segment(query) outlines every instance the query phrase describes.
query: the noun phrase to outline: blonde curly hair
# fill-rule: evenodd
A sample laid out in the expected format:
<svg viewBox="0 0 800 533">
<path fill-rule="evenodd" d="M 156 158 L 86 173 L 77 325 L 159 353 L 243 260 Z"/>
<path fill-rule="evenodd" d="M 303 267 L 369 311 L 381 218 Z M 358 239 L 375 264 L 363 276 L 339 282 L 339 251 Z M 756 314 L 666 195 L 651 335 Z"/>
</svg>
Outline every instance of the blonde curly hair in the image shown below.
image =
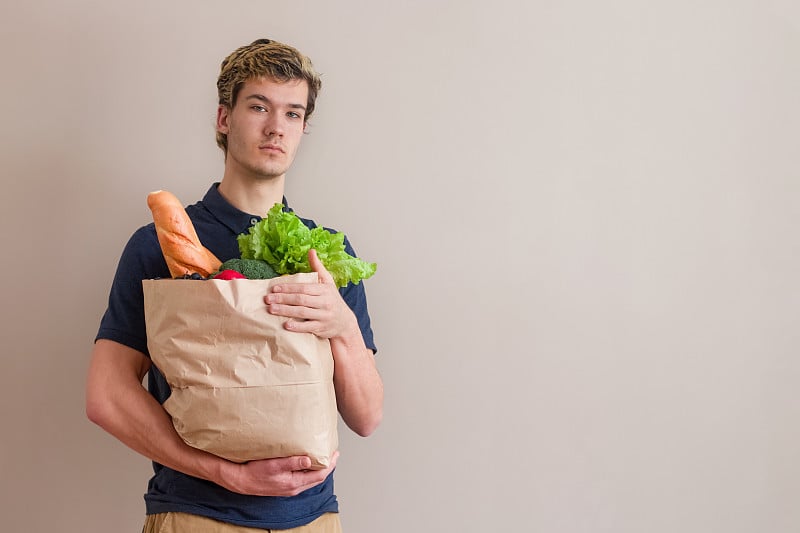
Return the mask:
<svg viewBox="0 0 800 533">
<path fill-rule="evenodd" d="M 321 87 L 320 75 L 315 71 L 310 59 L 291 46 L 269 39 L 258 39 L 250 44 L 237 49 L 222 61 L 220 73 L 217 82 L 219 104 L 233 109 L 239 92 L 246 81 L 259 78 L 268 78 L 281 82 L 300 79 L 305 80 L 308 86 L 308 96 L 304 118 L 306 122 L 313 112 L 317 95 Z M 217 131 L 216 138 L 218 146 L 227 154 L 227 135 Z"/>
</svg>

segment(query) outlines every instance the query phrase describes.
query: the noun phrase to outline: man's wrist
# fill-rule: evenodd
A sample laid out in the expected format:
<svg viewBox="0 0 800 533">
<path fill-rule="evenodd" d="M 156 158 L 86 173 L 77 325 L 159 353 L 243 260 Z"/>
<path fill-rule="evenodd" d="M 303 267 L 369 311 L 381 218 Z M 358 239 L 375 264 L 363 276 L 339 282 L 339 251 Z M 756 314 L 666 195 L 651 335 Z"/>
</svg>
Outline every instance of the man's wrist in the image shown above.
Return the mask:
<svg viewBox="0 0 800 533">
<path fill-rule="evenodd" d="M 331 342 L 339 344 L 346 349 L 357 348 L 364 345 L 363 338 L 357 319 L 354 313 L 351 310 L 348 314 L 346 323 L 340 334 L 335 336 L 330 339 Z"/>
<path fill-rule="evenodd" d="M 236 480 L 236 473 L 238 470 L 238 464 L 218 457 L 214 469 L 213 479 L 209 480 L 228 490 L 235 492 L 239 492 Z"/>
</svg>

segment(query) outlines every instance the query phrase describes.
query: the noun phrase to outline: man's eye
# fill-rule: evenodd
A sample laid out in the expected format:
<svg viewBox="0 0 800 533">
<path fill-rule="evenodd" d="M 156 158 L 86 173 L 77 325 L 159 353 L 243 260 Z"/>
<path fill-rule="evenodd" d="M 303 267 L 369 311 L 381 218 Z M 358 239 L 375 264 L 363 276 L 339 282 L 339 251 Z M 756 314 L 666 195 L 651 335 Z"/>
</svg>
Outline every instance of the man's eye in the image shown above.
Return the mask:
<svg viewBox="0 0 800 533">
<path fill-rule="evenodd" d="M 302 118 L 300 114 L 295 112 L 288 112 L 287 115 L 288 116 L 292 118 Z"/>
<path fill-rule="evenodd" d="M 254 105 L 250 107 L 252 109 L 259 112 L 266 112 L 266 108 L 264 106 L 258 105 Z"/>
</svg>

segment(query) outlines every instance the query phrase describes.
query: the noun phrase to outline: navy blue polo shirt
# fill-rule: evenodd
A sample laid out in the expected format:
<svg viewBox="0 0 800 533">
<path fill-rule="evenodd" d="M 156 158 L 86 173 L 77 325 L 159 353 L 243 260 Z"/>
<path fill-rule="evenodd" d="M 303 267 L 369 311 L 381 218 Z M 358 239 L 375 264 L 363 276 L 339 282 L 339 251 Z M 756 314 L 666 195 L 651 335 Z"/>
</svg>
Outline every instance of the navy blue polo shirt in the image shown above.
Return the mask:
<svg viewBox="0 0 800 533">
<path fill-rule="evenodd" d="M 338 512 L 338 503 L 334 493 L 333 473 L 321 484 L 293 497 L 275 497 L 247 496 L 231 492 L 211 482 L 187 475 L 154 462 L 154 476 L 150 479 L 145 497 L 147 514 L 167 512 L 183 512 L 200 515 L 244 526 L 268 529 L 285 529 L 307 524 L 326 512 Z M 110 292 L 108 307 L 102 319 L 97 338 L 113 340 L 148 355 L 141 280 L 171 277 L 159 245 L 153 223 L 139 229 L 132 235 L 121 256 Z M 261 217 L 242 212 L 228 203 L 219 193 L 215 182 L 200 202 L 185 208 L 202 244 L 223 261 L 240 256 L 237 238 Z M 340 289 L 343 298 L 356 315 L 366 346 L 375 351 L 363 282 L 357 285 L 350 284 Z M 148 374 L 148 390 L 162 404 L 169 397 L 170 387 L 154 364 Z M 356 255 L 349 241 L 345 238 L 346 252 Z M 300 218 L 310 228 L 317 226 L 313 221 Z"/>
</svg>

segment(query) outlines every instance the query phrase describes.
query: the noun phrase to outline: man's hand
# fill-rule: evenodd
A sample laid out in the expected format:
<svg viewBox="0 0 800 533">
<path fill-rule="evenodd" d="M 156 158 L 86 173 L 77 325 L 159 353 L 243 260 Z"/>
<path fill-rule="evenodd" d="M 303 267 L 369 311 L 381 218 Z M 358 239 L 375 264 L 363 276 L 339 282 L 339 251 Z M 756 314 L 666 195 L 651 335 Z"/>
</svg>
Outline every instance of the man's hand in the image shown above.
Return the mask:
<svg viewBox="0 0 800 533">
<path fill-rule="evenodd" d="M 348 427 L 361 436 L 367 436 L 375 430 L 382 419 L 383 385 L 376 368 L 373 353 L 366 347 L 356 316 L 341 296 L 332 277 L 317 256 L 312 248 L 309 252 L 309 263 L 318 276 L 319 283 L 298 283 L 276 284 L 264 299 L 271 314 L 289 318 L 284 325 L 285 329 L 297 332 L 311 332 L 319 337 L 329 339 L 334 362 L 334 383 L 338 409 Z"/>
<path fill-rule="evenodd" d="M 331 275 L 318 258 L 315 249 L 310 249 L 309 254 L 309 264 L 318 275 L 319 283 L 295 283 L 277 284 L 272 287 L 270 292 L 264 299 L 267 304 L 269 313 L 288 318 L 284 326 L 288 331 L 313 333 L 319 337 L 328 339 L 342 336 L 349 332 L 359 331 L 355 316 L 342 298 Z"/>
<path fill-rule="evenodd" d="M 299 456 L 251 461 L 243 464 L 228 463 L 223 473 L 224 485 L 227 489 L 241 494 L 265 496 L 294 496 L 306 490 L 323 482 L 334 469 L 339 455 L 338 451 L 333 454 L 329 467 L 321 470 L 307 470 L 311 465 L 311 459 L 305 456 Z"/>
<path fill-rule="evenodd" d="M 324 481 L 334 468 L 338 459 L 338 451 L 333 454 L 330 466 L 323 470 L 307 470 L 311 464 L 310 458 L 303 456 L 253 461 L 244 464 L 234 463 L 187 445 L 177 433 L 170 417 L 161 405 L 142 387 L 142 378 L 150 367 L 150 360 L 146 355 L 131 348 L 109 340 L 101 339 L 95 343 L 87 381 L 86 410 L 89 418 L 131 448 L 152 460 L 175 470 L 216 483 L 232 491 L 244 494 L 284 496 L 295 495 Z"/>
</svg>

